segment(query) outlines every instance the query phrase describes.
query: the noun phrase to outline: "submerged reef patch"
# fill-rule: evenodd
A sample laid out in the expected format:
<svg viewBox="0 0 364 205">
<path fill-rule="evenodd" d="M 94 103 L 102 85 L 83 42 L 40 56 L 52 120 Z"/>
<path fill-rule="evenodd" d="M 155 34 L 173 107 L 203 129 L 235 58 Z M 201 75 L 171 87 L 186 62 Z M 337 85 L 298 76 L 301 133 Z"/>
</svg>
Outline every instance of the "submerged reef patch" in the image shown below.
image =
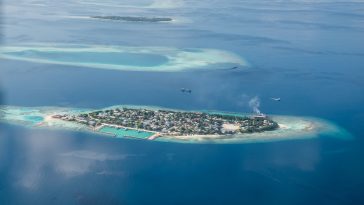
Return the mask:
<svg viewBox="0 0 364 205">
<path fill-rule="evenodd" d="M 117 70 L 124 71 L 138 71 L 161 72 L 170 72 L 203 69 L 226 69 L 235 66 L 245 67 L 248 65 L 246 61 L 237 55 L 228 51 L 214 49 L 196 48 L 190 48 L 183 49 L 167 47 L 138 47 L 116 46 L 81 45 L 75 44 L 32 44 L 24 46 L 4 46 L 0 51 L 0 58 L 40 63 L 87 67 L 92 68 Z"/>
</svg>

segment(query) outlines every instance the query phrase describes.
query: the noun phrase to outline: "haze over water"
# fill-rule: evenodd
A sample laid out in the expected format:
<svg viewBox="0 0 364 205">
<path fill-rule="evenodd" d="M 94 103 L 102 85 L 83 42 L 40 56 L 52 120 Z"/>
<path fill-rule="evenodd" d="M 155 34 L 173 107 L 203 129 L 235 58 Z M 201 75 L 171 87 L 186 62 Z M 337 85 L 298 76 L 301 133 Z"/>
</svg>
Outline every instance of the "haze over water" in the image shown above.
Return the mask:
<svg viewBox="0 0 364 205">
<path fill-rule="evenodd" d="M 51 44 L 151 47 L 216 49 L 236 54 L 246 61 L 249 66 L 236 69 L 208 69 L 177 72 L 141 72 L 108 70 L 68 65 L 47 64 L 6 59 L 0 58 L 0 104 L 22 106 L 61 106 L 85 108 L 101 108 L 119 104 L 136 105 L 147 105 L 190 110 L 217 110 L 250 113 L 249 101 L 257 95 L 260 100 L 260 109 L 263 113 L 283 115 L 311 116 L 328 120 L 344 128 L 355 137 L 351 141 L 322 136 L 315 139 L 256 144 L 214 145 L 201 145 L 166 143 L 105 138 L 95 134 L 66 131 L 44 130 L 33 130 L 0 123 L 0 204 L 243 204 L 363 204 L 364 174 L 363 156 L 364 80 L 364 1 L 238 1 L 234 0 L 220 1 L 125 1 L 68 0 L 64 1 L 18 1 L 4 0 L 2 4 L 1 38 L 3 46 L 12 46 L 34 44 Z M 119 22 L 84 18 L 96 15 L 170 17 L 176 20 L 170 23 Z M 191 94 L 179 92 L 182 87 L 193 90 Z M 281 102 L 272 101 L 270 97 L 281 97 Z"/>
</svg>

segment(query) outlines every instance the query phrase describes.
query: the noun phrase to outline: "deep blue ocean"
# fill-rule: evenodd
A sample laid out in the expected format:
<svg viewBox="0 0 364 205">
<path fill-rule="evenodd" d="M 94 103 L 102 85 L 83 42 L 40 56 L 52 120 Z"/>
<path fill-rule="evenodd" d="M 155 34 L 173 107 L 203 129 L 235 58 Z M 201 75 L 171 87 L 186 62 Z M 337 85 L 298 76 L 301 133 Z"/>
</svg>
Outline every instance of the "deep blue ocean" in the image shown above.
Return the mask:
<svg viewBox="0 0 364 205">
<path fill-rule="evenodd" d="M 11 45 L 31 43 L 51 43 L 129 46 L 160 46 L 180 48 L 209 48 L 225 50 L 235 53 L 249 62 L 249 68 L 171 72 L 148 72 L 118 71 L 0 59 L 0 104 L 20 106 L 62 106 L 84 108 L 101 108 L 114 105 L 147 105 L 189 110 L 218 110 L 234 112 L 251 112 L 247 102 L 256 95 L 261 100 L 261 111 L 270 114 L 308 116 L 326 119 L 346 129 L 355 138 L 346 140 L 325 136 L 313 139 L 251 144 L 183 144 L 109 138 L 94 134 L 70 131 L 36 130 L 0 123 L 0 204 L 8 205 L 17 204 L 120 204 L 125 205 L 148 204 L 158 205 L 165 204 L 277 204 L 281 205 L 318 204 L 322 205 L 351 204 L 364 204 L 364 7 L 364 1 L 310 0 L 281 1 L 255 0 L 178 0 L 174 1 L 164 0 L 117 1 L 75 0 L 56 1 L 50 0 L 3 0 L 1 5 L 0 38 L 2 45 Z M 173 23 L 151 23 L 104 21 L 79 18 L 92 15 L 148 16 L 171 17 L 179 20 Z M 180 93 L 181 87 L 192 89 L 192 94 Z M 281 102 L 272 101 L 270 97 L 281 97 Z"/>
</svg>

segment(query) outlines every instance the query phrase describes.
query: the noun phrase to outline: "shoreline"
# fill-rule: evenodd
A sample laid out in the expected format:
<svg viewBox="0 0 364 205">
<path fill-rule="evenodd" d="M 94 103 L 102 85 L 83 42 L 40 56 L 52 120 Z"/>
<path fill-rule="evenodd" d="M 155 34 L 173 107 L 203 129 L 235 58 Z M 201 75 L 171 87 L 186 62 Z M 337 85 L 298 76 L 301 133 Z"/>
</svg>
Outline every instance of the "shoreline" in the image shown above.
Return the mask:
<svg viewBox="0 0 364 205">
<path fill-rule="evenodd" d="M 246 143 L 253 143 L 279 141 L 301 139 L 315 138 L 321 135 L 326 135 L 344 139 L 350 139 L 351 135 L 347 131 L 328 121 L 317 118 L 290 116 L 271 116 L 271 118 L 277 122 L 279 126 L 277 130 L 260 132 L 228 135 L 220 135 L 216 134 L 210 135 L 177 135 L 173 136 L 165 135 L 159 132 L 109 124 L 105 123 L 97 127 L 93 127 L 57 119 L 53 118 L 54 115 L 62 113 L 68 114 L 77 113 L 86 113 L 90 111 L 101 110 L 99 109 L 83 109 L 52 107 L 24 107 L 2 106 L 0 111 L 4 113 L 4 117 L 1 121 L 12 124 L 21 125 L 32 128 L 61 129 L 81 131 L 110 136 L 117 135 L 113 133 L 108 133 L 100 131 L 105 126 L 143 132 L 153 133 L 147 137 L 135 137 L 135 139 L 164 142 L 189 143 L 211 143 L 224 144 L 235 143 L 239 144 Z M 31 116 L 38 116 L 44 119 L 37 123 L 27 120 Z M 155 109 L 176 110 L 167 108 L 140 106 L 131 106 L 133 107 Z M 218 112 L 218 113 L 230 115 L 244 115 L 241 113 L 232 113 Z M 117 105 L 102 110 L 118 107 L 132 107 L 124 105 Z M 117 138 L 127 139 L 129 137 L 133 138 L 133 136 L 117 136 Z M 186 112 L 198 112 L 196 111 L 183 111 Z M 215 113 L 217 111 L 209 111 Z M 208 112 L 206 111 L 199 111 L 202 112 Z"/>
</svg>

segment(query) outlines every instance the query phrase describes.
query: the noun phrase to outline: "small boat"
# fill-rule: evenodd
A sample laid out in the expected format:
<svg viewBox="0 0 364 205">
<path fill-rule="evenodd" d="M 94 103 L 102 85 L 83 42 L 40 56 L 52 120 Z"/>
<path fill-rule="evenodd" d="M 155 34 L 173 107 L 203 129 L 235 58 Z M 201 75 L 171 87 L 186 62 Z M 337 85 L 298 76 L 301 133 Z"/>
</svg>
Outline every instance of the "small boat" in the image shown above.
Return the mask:
<svg viewBox="0 0 364 205">
<path fill-rule="evenodd" d="M 281 101 L 281 98 L 272 98 L 274 97 L 270 98 L 275 101 Z"/>
<path fill-rule="evenodd" d="M 181 90 L 180 88 L 181 92 L 186 93 L 190 93 L 193 91 L 191 89 L 181 88 Z"/>
</svg>

